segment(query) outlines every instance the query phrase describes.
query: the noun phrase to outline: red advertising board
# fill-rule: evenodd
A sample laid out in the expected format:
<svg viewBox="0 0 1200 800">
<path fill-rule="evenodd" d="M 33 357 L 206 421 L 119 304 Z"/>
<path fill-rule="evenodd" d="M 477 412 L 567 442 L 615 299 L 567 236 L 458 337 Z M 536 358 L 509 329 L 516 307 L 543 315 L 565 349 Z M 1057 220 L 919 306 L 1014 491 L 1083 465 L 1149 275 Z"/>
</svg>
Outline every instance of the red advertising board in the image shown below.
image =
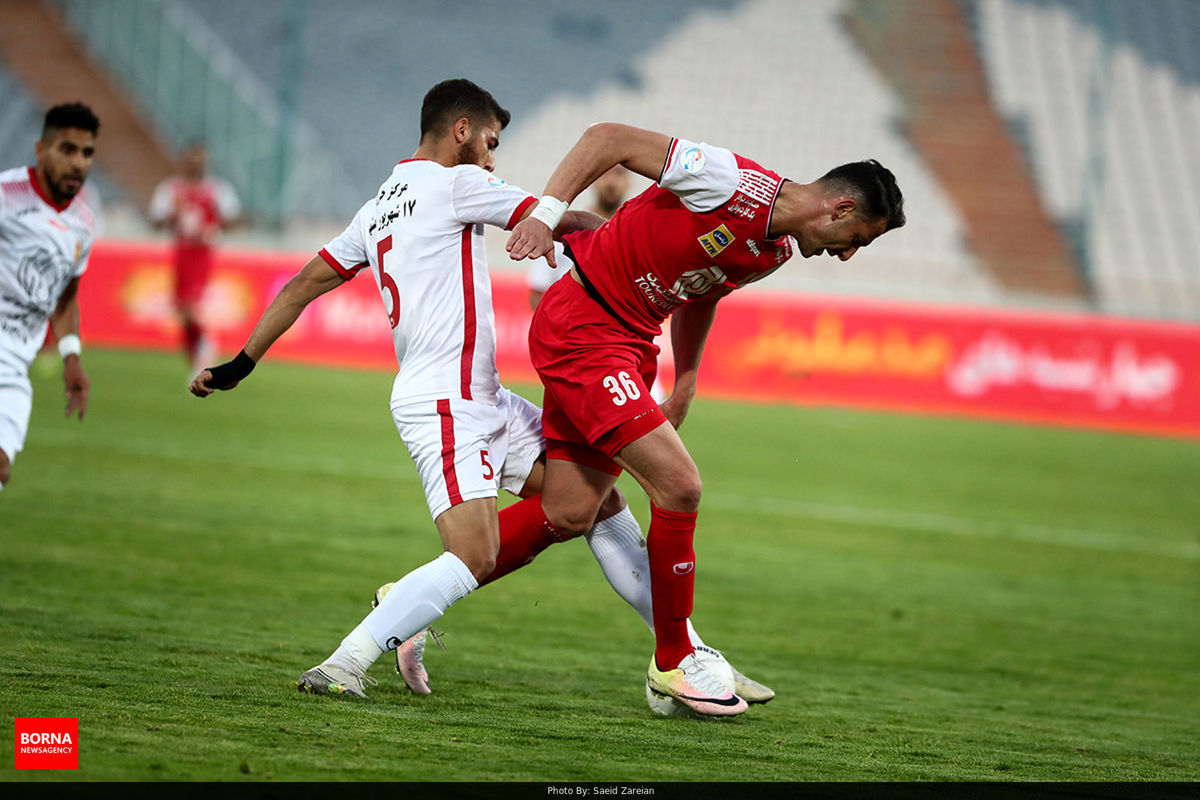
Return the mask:
<svg viewBox="0 0 1200 800">
<path fill-rule="evenodd" d="M 974 416 L 1200 437 L 1200 326 L 1070 315 L 939 307 L 779 293 L 743 292 L 723 300 L 707 344 L 700 387 L 705 395 L 760 401 L 837 405 Z M 179 331 L 172 315 L 169 252 L 162 244 L 100 242 L 81 288 L 84 339 L 92 344 L 161 349 L 175 348 Z M 387 320 L 375 282 L 365 273 L 315 302 L 273 349 L 270 357 L 347 366 L 393 368 L 394 360 Z M 236 352 L 275 293 L 312 255 L 224 250 L 204 304 L 204 313 L 224 353 Z M 507 382 L 536 380 L 528 361 L 526 336 L 530 315 L 522 276 L 496 272 L 492 277 L 500 372 Z"/>
</svg>

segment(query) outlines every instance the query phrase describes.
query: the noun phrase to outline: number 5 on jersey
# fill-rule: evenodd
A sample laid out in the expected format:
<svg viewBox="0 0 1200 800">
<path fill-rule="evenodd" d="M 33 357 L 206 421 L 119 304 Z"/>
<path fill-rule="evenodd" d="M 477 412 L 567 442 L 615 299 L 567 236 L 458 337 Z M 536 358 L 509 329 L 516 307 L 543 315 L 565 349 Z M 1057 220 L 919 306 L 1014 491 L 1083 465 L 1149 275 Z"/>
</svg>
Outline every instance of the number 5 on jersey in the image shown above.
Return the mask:
<svg viewBox="0 0 1200 800">
<path fill-rule="evenodd" d="M 384 299 L 385 305 L 390 301 L 390 307 L 387 312 L 391 328 L 396 328 L 400 318 L 400 301 L 398 287 L 394 279 L 386 272 L 384 262 L 385 254 L 392 249 L 392 236 L 389 235 L 378 242 L 377 249 L 377 258 L 379 271 L 381 290 L 385 295 Z"/>
<path fill-rule="evenodd" d="M 623 406 L 626 402 L 640 398 L 641 392 L 636 382 L 632 379 L 627 371 L 622 371 L 605 377 L 602 382 L 605 388 L 613 395 L 612 401 L 615 406 Z"/>
</svg>

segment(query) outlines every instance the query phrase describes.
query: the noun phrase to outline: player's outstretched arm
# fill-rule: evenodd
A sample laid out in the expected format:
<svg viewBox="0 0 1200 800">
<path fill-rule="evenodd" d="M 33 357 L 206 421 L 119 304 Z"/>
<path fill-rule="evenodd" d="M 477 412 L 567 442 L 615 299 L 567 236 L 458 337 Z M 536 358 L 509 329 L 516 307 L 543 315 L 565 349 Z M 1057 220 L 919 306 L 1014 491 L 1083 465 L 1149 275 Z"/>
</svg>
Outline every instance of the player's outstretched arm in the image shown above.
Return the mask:
<svg viewBox="0 0 1200 800">
<path fill-rule="evenodd" d="M 84 418 L 90 389 L 90 383 L 81 365 L 78 336 L 80 321 L 77 295 L 80 278 L 76 277 L 67 285 L 49 319 L 51 330 L 63 356 L 63 375 L 65 396 L 67 401 L 65 414 L 68 418 L 77 412 L 80 422 Z"/>
<path fill-rule="evenodd" d="M 316 298 L 344 283 L 345 279 L 318 256 L 309 261 L 302 270 L 285 285 L 264 312 L 242 350 L 232 361 L 202 370 L 189 385 L 189 390 L 198 397 L 206 397 L 214 391 L 232 389 L 249 374 L 274 342 L 291 327 L 302 312 Z"/>
<path fill-rule="evenodd" d="M 672 316 L 670 330 L 675 370 L 675 383 L 671 394 L 660 406 L 667 419 L 677 429 L 681 426 L 696 390 L 699 366 L 707 337 L 715 318 L 717 298 L 706 298 L 682 305 Z"/>
<path fill-rule="evenodd" d="M 513 260 L 545 256 L 553 247 L 551 232 L 557 227 L 571 201 L 599 177 L 618 163 L 633 171 L 653 180 L 659 179 L 670 146 L 671 138 L 660 133 L 617 123 L 598 123 L 589 127 L 552 174 L 542 198 L 526 219 L 515 226 L 505 248 Z"/>
</svg>

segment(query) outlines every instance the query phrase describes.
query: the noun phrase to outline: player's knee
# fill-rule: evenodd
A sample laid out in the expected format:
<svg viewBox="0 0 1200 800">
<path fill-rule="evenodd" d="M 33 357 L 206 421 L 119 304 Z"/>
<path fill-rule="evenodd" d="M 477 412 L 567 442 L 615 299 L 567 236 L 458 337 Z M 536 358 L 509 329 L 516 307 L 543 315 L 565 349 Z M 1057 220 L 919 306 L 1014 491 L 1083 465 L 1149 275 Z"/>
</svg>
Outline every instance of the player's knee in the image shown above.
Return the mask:
<svg viewBox="0 0 1200 800">
<path fill-rule="evenodd" d="M 593 526 L 597 516 L 597 510 L 595 506 L 577 504 L 562 506 L 551 505 L 547 506 L 543 500 L 543 510 L 546 515 L 547 521 L 566 539 L 574 538 L 583 534 Z"/>
<path fill-rule="evenodd" d="M 670 510 L 687 512 L 691 513 L 697 511 L 700 504 L 703 487 L 701 479 L 697 471 L 673 476 L 662 489 L 662 498 L 663 508 Z"/>
<path fill-rule="evenodd" d="M 11 463 L 7 455 L 4 451 L 0 450 L 0 486 L 6 485 L 11 477 Z"/>
</svg>

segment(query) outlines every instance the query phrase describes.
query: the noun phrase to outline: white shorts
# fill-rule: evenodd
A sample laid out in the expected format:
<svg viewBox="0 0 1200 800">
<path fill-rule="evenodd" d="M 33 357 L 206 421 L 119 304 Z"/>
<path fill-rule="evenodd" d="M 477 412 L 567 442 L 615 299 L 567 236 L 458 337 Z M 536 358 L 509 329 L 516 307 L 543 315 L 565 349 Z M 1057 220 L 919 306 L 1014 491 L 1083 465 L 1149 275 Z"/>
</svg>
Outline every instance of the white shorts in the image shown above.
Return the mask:
<svg viewBox="0 0 1200 800">
<path fill-rule="evenodd" d="M 29 380 L 26 376 L 0 372 L 0 448 L 7 456 L 10 463 L 15 461 L 16 455 L 22 450 L 26 437 L 32 409 L 32 388 Z"/>
<path fill-rule="evenodd" d="M 516 494 L 524 485 L 536 461 L 544 450 L 540 408 L 501 386 L 497 405 L 459 399 L 423 401 L 392 406 L 392 413 L 396 426 L 418 471 L 431 515 L 435 519 L 449 508 L 467 500 L 496 497 L 500 488 Z"/>
</svg>

